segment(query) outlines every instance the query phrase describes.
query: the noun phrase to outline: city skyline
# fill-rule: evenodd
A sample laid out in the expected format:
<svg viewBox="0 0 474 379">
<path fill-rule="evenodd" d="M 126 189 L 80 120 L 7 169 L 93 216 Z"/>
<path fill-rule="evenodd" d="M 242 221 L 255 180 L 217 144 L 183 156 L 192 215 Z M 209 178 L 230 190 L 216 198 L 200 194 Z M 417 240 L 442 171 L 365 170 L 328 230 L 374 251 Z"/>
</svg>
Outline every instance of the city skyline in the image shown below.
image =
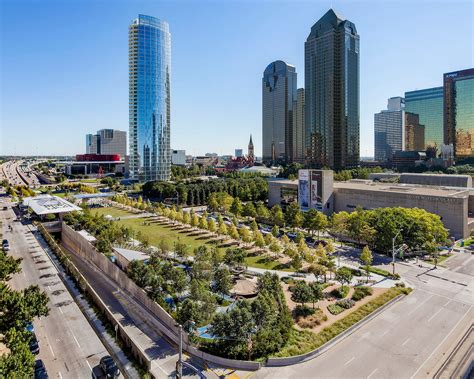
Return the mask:
<svg viewBox="0 0 474 379">
<path fill-rule="evenodd" d="M 32 2 L 16 3 L 2 2 L 2 28 L 4 57 L 2 67 L 2 119 L 1 154 L 74 154 L 83 152 L 83 135 L 89 131 L 105 128 L 127 130 L 127 94 L 128 90 L 126 50 L 126 24 L 140 12 L 169 21 L 173 31 L 173 52 L 172 94 L 173 98 L 171 147 L 196 155 L 214 151 L 224 155 L 246 145 L 249 132 L 253 134 L 257 156 L 261 156 L 261 81 L 261 67 L 276 59 L 282 59 L 295 66 L 300 75 L 300 88 L 303 76 L 303 46 L 308 30 L 331 6 L 330 2 L 300 3 L 291 15 L 291 28 L 284 31 L 284 42 L 272 41 L 281 34 L 265 37 L 263 31 L 270 21 L 260 18 L 269 11 L 265 4 L 247 3 L 224 6 L 206 2 L 200 6 L 190 2 L 185 9 L 167 2 L 160 6 L 148 3 L 120 4 L 106 16 L 100 13 L 107 4 L 84 2 L 89 7 L 45 2 L 41 7 Z M 333 2 L 332 8 L 357 25 L 358 33 L 363 35 L 360 83 L 361 87 L 361 156 L 373 155 L 373 114 L 384 108 L 386 98 L 419 88 L 442 86 L 442 74 L 472 67 L 472 24 L 460 20 L 469 18 L 472 5 L 467 2 L 452 4 L 448 10 L 443 5 L 415 3 L 408 18 L 456 25 L 455 32 L 448 27 L 442 31 L 405 31 L 396 20 L 403 7 L 389 6 L 384 8 L 374 2 L 363 6 Z M 186 42 L 190 29 L 195 35 L 193 43 L 200 42 L 220 29 L 223 37 L 217 38 L 211 49 L 200 50 Z M 242 56 L 251 52 L 254 59 L 250 63 L 248 57 L 236 64 L 235 57 L 224 43 L 225 38 L 229 38 L 232 46 L 248 45 Z M 399 37 L 410 34 L 410 40 L 406 45 L 391 49 L 380 49 L 395 39 L 397 32 Z M 239 22 L 243 22 L 255 36 L 250 42 L 232 29 Z M 198 31 L 197 26 L 213 18 L 214 12 L 221 12 L 228 25 L 221 20 Z M 39 38 L 46 38 L 60 29 L 66 35 L 46 42 L 41 49 L 35 47 Z M 283 3 L 273 13 L 278 20 L 290 7 L 291 3 Z M 43 12 L 52 13 L 57 21 L 51 26 L 41 20 Z M 241 62 L 249 74 L 242 80 L 237 73 Z M 237 21 L 236 13 L 250 11 L 248 20 Z M 97 39 L 86 29 L 97 20 Z M 74 13 L 77 19 L 73 24 L 60 16 Z M 97 57 L 99 63 L 96 68 L 90 66 L 98 50 L 103 50 Z M 204 99 L 208 104 L 218 102 L 211 111 L 202 107 Z M 191 67 L 197 67 L 198 75 L 185 76 Z M 209 80 L 208 70 L 214 71 L 220 79 Z M 411 48 L 410 62 L 401 58 Z M 372 19 L 363 14 L 368 7 L 373 12 Z M 78 32 L 84 33 L 84 41 L 77 42 Z M 59 138 L 65 142 L 58 145 L 51 136 Z M 442 44 L 444 54 L 434 55 Z M 13 15 L 21 12 L 22 20 L 15 19 Z M 24 47 L 21 51 L 12 49 L 17 44 Z M 459 44 L 446 43 L 456 37 Z M 197 97 L 197 86 L 203 94 L 202 98 Z M 384 17 L 384 23 L 373 21 Z M 429 65 L 422 64 L 424 59 L 430 61 Z M 203 16 L 196 22 L 196 15 Z M 242 84 L 232 87 L 236 81 Z M 224 79 L 222 71 L 228 72 Z M 198 128 L 199 133 L 190 134 Z"/>
</svg>

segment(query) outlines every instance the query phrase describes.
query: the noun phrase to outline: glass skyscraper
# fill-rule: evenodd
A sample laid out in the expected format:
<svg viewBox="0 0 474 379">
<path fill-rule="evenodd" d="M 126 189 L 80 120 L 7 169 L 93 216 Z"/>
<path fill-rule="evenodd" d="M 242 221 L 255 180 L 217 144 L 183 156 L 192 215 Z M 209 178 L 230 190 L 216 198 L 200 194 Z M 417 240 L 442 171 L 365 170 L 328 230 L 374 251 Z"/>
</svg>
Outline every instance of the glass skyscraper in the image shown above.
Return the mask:
<svg viewBox="0 0 474 379">
<path fill-rule="evenodd" d="M 341 19 L 331 8 L 313 27 L 305 43 L 305 133 L 307 156 L 308 163 L 314 167 L 321 167 L 326 166 L 336 169 L 355 167 L 359 165 L 359 139 L 360 135 L 359 118 L 359 44 L 360 40 L 355 26 L 351 21 Z"/>
<path fill-rule="evenodd" d="M 295 67 L 280 60 L 268 64 L 264 72 L 262 82 L 262 127 L 263 161 L 266 163 L 281 163 L 290 162 L 292 158 L 293 144 L 293 108 L 294 102 L 297 98 L 297 76 Z"/>
<path fill-rule="evenodd" d="M 431 88 L 405 92 L 405 110 L 419 115 L 419 123 L 425 126 L 425 148 L 437 146 L 438 152 L 443 142 L 443 87 Z"/>
<path fill-rule="evenodd" d="M 444 144 L 453 144 L 455 159 L 474 158 L 474 68 L 444 74 Z"/>
<path fill-rule="evenodd" d="M 129 133 L 130 177 L 141 181 L 162 180 L 169 180 L 171 164 L 170 135 L 170 86 L 171 64 L 171 39 L 168 23 L 153 17 L 140 14 L 129 26 Z"/>
<path fill-rule="evenodd" d="M 374 156 L 375 160 L 381 162 L 390 161 L 396 151 L 405 151 L 405 129 L 404 125 L 405 117 L 405 110 L 404 112 L 405 103 L 402 97 L 389 98 L 387 109 L 375 114 L 374 117 Z"/>
</svg>

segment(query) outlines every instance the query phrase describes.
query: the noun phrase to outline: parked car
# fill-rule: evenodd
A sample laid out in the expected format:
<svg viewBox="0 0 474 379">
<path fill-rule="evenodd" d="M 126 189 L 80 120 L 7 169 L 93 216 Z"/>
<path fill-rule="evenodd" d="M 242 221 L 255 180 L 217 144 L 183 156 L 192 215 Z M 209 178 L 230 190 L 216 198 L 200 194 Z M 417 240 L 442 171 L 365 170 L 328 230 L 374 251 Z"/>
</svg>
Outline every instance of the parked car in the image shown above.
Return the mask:
<svg viewBox="0 0 474 379">
<path fill-rule="evenodd" d="M 25 327 L 25 329 L 29 332 L 34 333 L 34 327 L 32 323 L 27 323 Z"/>
<path fill-rule="evenodd" d="M 45 365 L 41 359 L 35 361 L 34 372 L 34 379 L 48 379 L 48 376 Z"/>
<path fill-rule="evenodd" d="M 100 366 L 106 377 L 107 378 L 116 378 L 120 376 L 120 372 L 116 364 L 111 356 L 105 356 L 100 359 Z"/>
<path fill-rule="evenodd" d="M 3 210 L 8 210 L 8 208 L 9 207 L 5 206 L 4 205 Z"/>
<path fill-rule="evenodd" d="M 2 247 L 4 251 L 8 251 L 10 250 L 9 243 L 7 239 L 3 239 L 2 243 Z"/>
<path fill-rule="evenodd" d="M 32 354 L 36 355 L 39 354 L 40 350 L 39 343 L 37 339 L 35 334 L 33 333 L 29 344 L 29 348 Z"/>
</svg>

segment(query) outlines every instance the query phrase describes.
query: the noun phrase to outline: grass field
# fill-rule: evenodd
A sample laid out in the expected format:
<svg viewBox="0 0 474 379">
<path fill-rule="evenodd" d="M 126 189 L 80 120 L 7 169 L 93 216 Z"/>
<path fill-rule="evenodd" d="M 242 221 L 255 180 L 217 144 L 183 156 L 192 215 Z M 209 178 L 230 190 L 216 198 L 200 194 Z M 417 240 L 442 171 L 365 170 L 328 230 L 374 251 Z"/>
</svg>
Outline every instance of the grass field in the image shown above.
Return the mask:
<svg viewBox="0 0 474 379">
<path fill-rule="evenodd" d="M 133 213 L 117 208 L 113 207 L 112 207 L 101 207 L 103 208 L 99 208 L 91 209 L 91 213 L 94 214 L 94 213 L 100 215 L 109 215 L 113 217 L 120 217 L 133 215 Z"/>
<path fill-rule="evenodd" d="M 277 261 L 271 260 L 265 257 L 259 256 L 254 256 L 246 258 L 246 262 L 248 266 L 253 267 L 265 269 L 278 270 L 283 271 L 294 272 L 294 269 L 285 265 L 284 265 Z"/>
<path fill-rule="evenodd" d="M 120 224 L 131 228 L 145 236 L 147 236 L 151 245 L 159 246 L 161 240 L 165 240 L 168 244 L 170 249 L 172 248 L 175 241 L 179 240 L 188 246 L 188 253 L 192 255 L 193 250 L 198 247 L 205 244 L 207 240 L 199 240 L 195 237 L 186 235 L 185 233 L 181 233 L 169 227 L 155 223 L 151 223 L 148 225 L 144 225 L 144 221 L 148 219 L 140 218 L 117 220 L 116 222 Z M 225 249 L 219 249 L 223 251 Z"/>
</svg>

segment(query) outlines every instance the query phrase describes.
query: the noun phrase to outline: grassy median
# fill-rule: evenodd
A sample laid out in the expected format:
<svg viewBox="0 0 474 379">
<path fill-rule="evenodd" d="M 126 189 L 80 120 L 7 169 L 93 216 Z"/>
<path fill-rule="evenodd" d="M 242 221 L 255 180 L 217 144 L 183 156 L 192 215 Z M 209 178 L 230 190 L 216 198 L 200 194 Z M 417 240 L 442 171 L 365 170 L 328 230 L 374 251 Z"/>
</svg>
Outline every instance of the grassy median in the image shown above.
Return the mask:
<svg viewBox="0 0 474 379">
<path fill-rule="evenodd" d="M 321 346 L 373 312 L 380 307 L 400 294 L 408 294 L 412 289 L 405 288 L 393 287 L 379 296 L 359 308 L 342 319 L 323 329 L 319 333 L 315 333 L 305 330 L 292 329 L 290 337 L 286 345 L 277 353 L 272 357 L 284 357 L 295 356 L 307 353 Z"/>
</svg>

